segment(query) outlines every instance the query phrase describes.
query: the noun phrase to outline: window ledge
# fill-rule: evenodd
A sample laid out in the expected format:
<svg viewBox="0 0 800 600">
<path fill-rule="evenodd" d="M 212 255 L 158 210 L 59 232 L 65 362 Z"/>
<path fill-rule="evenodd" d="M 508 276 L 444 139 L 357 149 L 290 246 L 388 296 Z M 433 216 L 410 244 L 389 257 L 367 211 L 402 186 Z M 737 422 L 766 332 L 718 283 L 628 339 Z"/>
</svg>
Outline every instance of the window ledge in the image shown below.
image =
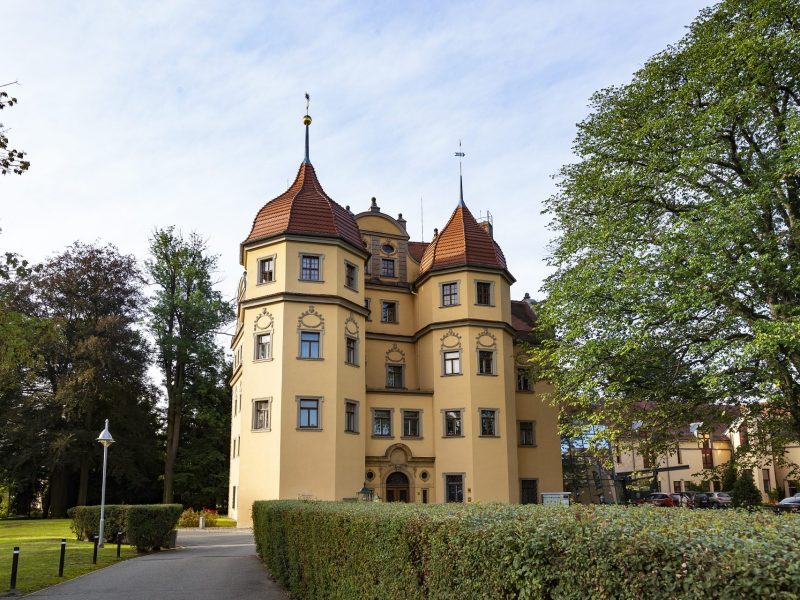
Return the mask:
<svg viewBox="0 0 800 600">
<path fill-rule="evenodd" d="M 360 435 L 360 432 L 358 431 L 353 431 L 345 430 L 344 433 L 351 435 Z"/>
<path fill-rule="evenodd" d="M 256 286 L 268 285 L 277 283 L 277 281 L 278 280 L 274 279 L 270 281 L 263 281 L 257 282 Z"/>
<path fill-rule="evenodd" d="M 267 428 L 253 429 L 251 427 L 250 432 L 252 433 L 271 432 L 271 428 Z"/>
<path fill-rule="evenodd" d="M 518 448 L 536 448 L 537 446 L 537 444 L 518 444 Z"/>
<path fill-rule="evenodd" d="M 482 434 L 481 434 L 477 437 L 484 438 L 500 438 L 501 436 L 497 434 L 488 435 Z"/>
<path fill-rule="evenodd" d="M 462 434 L 460 435 L 443 435 L 442 438 L 445 439 L 459 438 L 463 438 L 466 437 Z"/>
<path fill-rule="evenodd" d="M 360 368 L 360 365 L 357 363 L 352 363 L 345 361 L 345 364 L 348 366 L 359 368 Z"/>
<path fill-rule="evenodd" d="M 452 373 L 450 374 L 442 374 L 441 377 L 452 377 L 461 376 L 464 374 L 462 373 Z"/>
<path fill-rule="evenodd" d="M 297 432 L 298 431 L 306 431 L 319 432 L 323 431 L 323 429 L 318 427 L 314 428 L 315 427 L 296 427 Z"/>
<path fill-rule="evenodd" d="M 321 283 L 319 284 L 325 283 L 325 280 L 317 279 L 308 279 L 298 278 L 299 283 L 300 282 L 309 283 Z"/>
<path fill-rule="evenodd" d="M 381 320 L 381 323 L 384 324 L 389 324 L 398 325 L 399 323 L 399 321 L 387 321 Z"/>
<path fill-rule="evenodd" d="M 476 375 L 481 376 L 496 377 L 499 376 L 495 373 L 476 373 Z"/>
<path fill-rule="evenodd" d="M 266 362 L 270 362 L 274 360 L 274 358 L 270 357 L 269 358 L 257 359 L 253 359 L 253 362 L 256 363 Z"/>
<path fill-rule="evenodd" d="M 321 357 L 302 357 L 298 356 L 296 360 L 311 361 L 321 361 L 325 359 Z"/>
<path fill-rule="evenodd" d="M 485 307 L 494 307 L 497 305 L 493 304 L 489 304 L 475 303 L 474 306 Z"/>
<path fill-rule="evenodd" d="M 424 438 L 421 436 L 401 436 L 400 439 L 403 440 L 421 440 Z"/>
<path fill-rule="evenodd" d="M 517 389 L 516 392 L 519 393 L 529 394 L 533 394 L 535 393 L 534 390 L 529 390 Z"/>
<path fill-rule="evenodd" d="M 461 306 L 460 302 L 455 304 L 450 304 L 446 305 L 442 304 L 439 305 L 439 308 L 448 308 Z"/>
<path fill-rule="evenodd" d="M 373 439 L 386 440 L 394 439 L 395 436 L 389 436 L 375 435 L 373 434 L 370 436 L 372 440 Z"/>
<path fill-rule="evenodd" d="M 346 284 L 344 284 L 344 288 L 351 291 L 358 292 L 358 288 L 353 286 L 350 286 Z"/>
</svg>

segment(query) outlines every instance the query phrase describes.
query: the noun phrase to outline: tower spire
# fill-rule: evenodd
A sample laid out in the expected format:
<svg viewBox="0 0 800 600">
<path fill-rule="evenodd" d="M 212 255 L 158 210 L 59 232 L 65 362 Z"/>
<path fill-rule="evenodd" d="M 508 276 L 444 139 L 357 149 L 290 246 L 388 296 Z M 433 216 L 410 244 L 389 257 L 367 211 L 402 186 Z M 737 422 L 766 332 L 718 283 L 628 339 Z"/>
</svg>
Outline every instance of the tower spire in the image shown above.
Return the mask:
<svg viewBox="0 0 800 600">
<path fill-rule="evenodd" d="M 461 140 L 459 140 L 459 151 L 455 152 L 455 156 L 459 158 L 459 166 L 460 200 L 460 204 L 464 206 L 463 186 L 462 163 L 462 158 L 466 155 L 462 150 Z"/>
<path fill-rule="evenodd" d="M 306 104 L 306 113 L 303 118 L 303 122 L 305 126 L 305 152 L 304 163 L 310 163 L 309 152 L 309 127 L 312 121 L 312 120 L 309 114 L 310 94 L 306 92 L 305 94 Z"/>
</svg>

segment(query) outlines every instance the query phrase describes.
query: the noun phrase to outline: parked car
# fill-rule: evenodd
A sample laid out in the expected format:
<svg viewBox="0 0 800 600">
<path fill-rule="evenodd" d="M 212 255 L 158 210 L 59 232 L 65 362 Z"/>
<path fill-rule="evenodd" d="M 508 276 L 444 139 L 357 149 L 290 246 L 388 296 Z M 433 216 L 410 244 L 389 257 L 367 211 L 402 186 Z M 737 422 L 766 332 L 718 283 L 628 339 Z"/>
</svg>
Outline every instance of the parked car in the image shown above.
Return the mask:
<svg viewBox="0 0 800 600">
<path fill-rule="evenodd" d="M 645 498 L 645 502 L 652 505 L 657 506 L 672 507 L 676 505 L 672 498 L 670 494 L 662 493 L 653 493 Z"/>
<path fill-rule="evenodd" d="M 778 503 L 773 507 L 776 513 L 788 512 L 793 513 L 800 513 L 800 495 L 796 495 L 794 496 L 785 498 Z"/>
<path fill-rule="evenodd" d="M 732 499 L 730 495 L 726 492 L 710 492 L 706 495 L 708 495 L 710 508 L 714 508 L 718 509 L 723 508 L 727 508 L 731 507 Z"/>
<path fill-rule="evenodd" d="M 671 493 L 669 495 L 675 507 L 681 507 L 685 505 L 687 501 L 682 501 L 682 497 L 681 493 Z"/>
<path fill-rule="evenodd" d="M 694 508 L 708 508 L 710 505 L 710 501 L 709 497 L 707 493 L 701 492 L 689 491 L 691 492 L 685 492 L 689 497 L 691 501 L 691 506 Z"/>
</svg>

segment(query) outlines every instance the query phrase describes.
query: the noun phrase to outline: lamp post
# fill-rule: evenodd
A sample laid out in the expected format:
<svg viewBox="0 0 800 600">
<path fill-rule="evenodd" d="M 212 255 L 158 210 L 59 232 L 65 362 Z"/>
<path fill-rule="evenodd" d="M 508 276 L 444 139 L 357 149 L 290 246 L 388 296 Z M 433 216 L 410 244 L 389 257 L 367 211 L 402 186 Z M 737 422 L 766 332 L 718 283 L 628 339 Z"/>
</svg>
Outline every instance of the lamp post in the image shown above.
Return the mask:
<svg viewBox="0 0 800 600">
<path fill-rule="evenodd" d="M 106 418 L 104 430 L 100 434 L 97 440 L 103 447 L 103 463 L 102 482 L 101 505 L 98 546 L 104 547 L 104 520 L 106 480 L 108 447 L 115 442 L 110 433 L 108 427 L 110 421 Z"/>
</svg>

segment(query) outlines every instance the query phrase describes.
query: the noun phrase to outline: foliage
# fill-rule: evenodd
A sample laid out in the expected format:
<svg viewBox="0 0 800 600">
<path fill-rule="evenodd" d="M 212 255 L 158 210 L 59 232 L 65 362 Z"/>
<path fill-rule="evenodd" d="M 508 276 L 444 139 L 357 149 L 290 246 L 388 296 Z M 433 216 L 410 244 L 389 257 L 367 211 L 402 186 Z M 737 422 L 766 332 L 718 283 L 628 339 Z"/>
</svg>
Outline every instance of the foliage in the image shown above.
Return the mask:
<svg viewBox="0 0 800 600">
<path fill-rule="evenodd" d="M 30 162 L 24 158 L 26 153 L 9 147 L 9 139 L 5 134 L 5 130 L 0 122 L 0 174 L 5 175 L 10 171 L 17 174 L 21 174 L 30 168 Z M 0 110 L 13 106 L 17 103 L 17 99 L 8 95 L 6 91 L 0 91 Z M 0 87 L 4 87 L 11 84 L 2 84 Z"/>
<path fill-rule="evenodd" d="M 70 528 L 78 540 L 91 540 L 99 534 L 100 512 L 100 506 L 77 506 L 68 509 L 68 515 L 71 520 Z M 105 514 L 104 537 L 106 542 L 114 542 L 118 532 L 125 532 L 127 528 L 127 512 L 129 505 L 105 505 Z"/>
<path fill-rule="evenodd" d="M 734 487 L 738 479 L 737 469 L 735 463 L 732 461 L 728 461 L 724 466 L 721 481 L 721 489 L 725 491 L 731 491 Z"/>
<path fill-rule="evenodd" d="M 185 238 L 173 226 L 155 231 L 150 244 L 151 259 L 146 262 L 147 270 L 155 287 L 154 298 L 150 306 L 150 329 L 156 341 L 158 360 L 167 394 L 166 443 L 163 498 L 165 503 L 172 502 L 174 495 L 174 479 L 183 423 L 187 412 L 192 409 L 192 399 L 188 392 L 193 382 L 204 376 L 208 368 L 221 363 L 221 352 L 215 341 L 215 336 L 219 328 L 233 318 L 233 307 L 213 286 L 212 275 L 217 263 L 217 257 L 209 255 L 205 241 L 197 233 Z"/>
<path fill-rule="evenodd" d="M 461 598 L 581 599 L 586 598 L 793 598 L 800 587 L 800 529 L 796 515 L 753 514 L 735 510 L 716 512 L 660 509 L 655 507 L 583 506 L 559 507 L 496 505 L 400 505 L 288 501 L 254 502 L 253 513 L 256 549 L 273 576 L 297 598 L 347 598 L 370 597 L 452 599 Z"/>
<path fill-rule="evenodd" d="M 70 523 L 68 519 L 14 519 L 0 521 L 0 598 L 9 584 L 8 574 L 11 570 L 13 546 L 19 546 L 20 554 L 17 588 L 22 594 L 27 594 L 42 588 L 65 581 L 118 562 L 116 555 L 116 545 L 111 544 L 98 549 L 97 564 L 92 563 L 93 543 L 76 541 L 70 537 Z M 64 577 L 58 578 L 58 558 L 61 539 L 66 539 L 65 564 Z M 124 544 L 121 549 L 121 557 L 125 559 L 135 556 L 135 550 Z"/>
<path fill-rule="evenodd" d="M 170 545 L 170 534 L 174 530 L 183 509 L 181 505 L 173 504 L 160 504 L 156 505 L 132 505 L 127 508 L 127 523 L 126 538 L 129 544 L 136 546 L 138 552 L 166 547 Z"/>
<path fill-rule="evenodd" d="M 205 517 L 205 527 L 216 527 L 219 516 L 216 510 L 205 508 L 196 512 L 193 508 L 188 508 L 181 513 L 178 523 L 179 527 L 199 527 L 199 521 L 201 516 Z"/>
<path fill-rule="evenodd" d="M 762 496 L 753 479 L 752 471 L 748 470 L 744 470 L 736 480 L 731 490 L 731 500 L 734 507 L 741 508 L 753 508 L 762 505 Z"/>
<path fill-rule="evenodd" d="M 800 271 L 800 169 L 800 4 L 793 0 L 726 0 L 702 12 L 683 39 L 647 61 L 627 85 L 604 89 L 593 95 L 590 115 L 580 124 L 575 149 L 580 161 L 562 168 L 558 193 L 546 202 L 558 236 L 550 263 L 557 270 L 546 282 L 547 301 L 539 308 L 543 326 L 556 329 L 555 340 L 545 340 L 536 357 L 542 375 L 555 383 L 557 398 L 578 423 L 603 424 L 612 442 L 628 435 L 639 420 L 647 443 L 661 454 L 675 442 L 674 431 L 692 422 L 729 423 L 746 403 L 759 431 L 778 445 L 800 437 Z"/>
</svg>

